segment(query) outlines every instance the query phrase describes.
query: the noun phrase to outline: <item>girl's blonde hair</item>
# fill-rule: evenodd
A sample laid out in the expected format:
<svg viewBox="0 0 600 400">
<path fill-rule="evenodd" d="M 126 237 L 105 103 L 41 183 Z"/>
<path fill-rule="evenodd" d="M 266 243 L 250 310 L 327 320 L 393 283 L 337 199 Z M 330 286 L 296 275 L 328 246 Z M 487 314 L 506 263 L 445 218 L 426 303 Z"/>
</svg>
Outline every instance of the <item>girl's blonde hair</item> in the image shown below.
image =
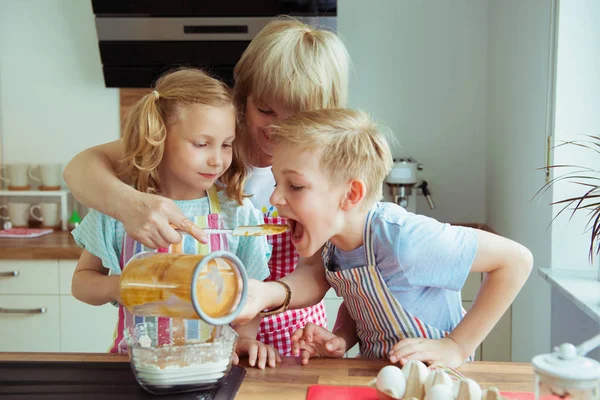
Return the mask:
<svg viewBox="0 0 600 400">
<path fill-rule="evenodd" d="M 139 192 L 160 193 L 160 181 L 157 168 L 160 164 L 164 155 L 165 143 L 169 125 L 177 121 L 181 109 L 196 104 L 217 107 L 234 107 L 231 92 L 225 84 L 211 77 L 201 70 L 192 68 L 183 68 L 165 74 L 157 80 L 153 90 L 131 107 L 124 126 L 123 139 L 125 146 L 125 152 L 120 173 L 131 177 L 134 186 Z M 226 191 L 229 197 L 241 204 L 243 197 L 243 186 L 247 172 L 245 164 L 239 149 L 234 146 L 232 161 L 231 165 L 219 179 L 227 186 Z"/>
<path fill-rule="evenodd" d="M 364 112 L 347 109 L 325 109 L 300 113 L 271 126 L 272 130 L 271 137 L 277 143 L 287 143 L 297 146 L 299 150 L 308 150 L 313 151 L 320 156 L 320 164 L 324 174 L 332 184 L 344 184 L 353 179 L 360 179 L 364 181 L 366 186 L 366 193 L 363 204 L 365 208 L 369 208 L 382 198 L 382 185 L 385 178 L 393 166 L 393 160 L 389 144 L 375 122 Z"/>
<path fill-rule="evenodd" d="M 297 112 L 325 108 L 346 107 L 348 95 L 348 74 L 350 59 L 346 49 L 340 38 L 334 33 L 326 30 L 313 28 L 298 20 L 290 17 L 283 17 L 268 23 L 251 42 L 234 69 L 234 99 L 241 111 L 245 111 L 247 96 L 252 95 L 254 100 L 260 104 L 279 103 L 292 112 Z"/>
</svg>

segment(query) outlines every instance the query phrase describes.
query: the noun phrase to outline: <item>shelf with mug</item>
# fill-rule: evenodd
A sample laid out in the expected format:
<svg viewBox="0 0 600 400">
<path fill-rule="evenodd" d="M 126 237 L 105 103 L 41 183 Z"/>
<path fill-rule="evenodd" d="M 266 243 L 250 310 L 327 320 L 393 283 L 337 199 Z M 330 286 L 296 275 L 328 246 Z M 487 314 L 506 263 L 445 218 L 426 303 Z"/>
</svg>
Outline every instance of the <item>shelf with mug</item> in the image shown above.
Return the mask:
<svg viewBox="0 0 600 400">
<path fill-rule="evenodd" d="M 60 190 L 0 190 L 0 197 L 6 196 L 11 197 L 60 197 L 60 212 L 61 226 L 62 230 L 66 231 L 68 222 L 68 196 L 70 192 L 67 190 L 62 189 Z"/>
</svg>

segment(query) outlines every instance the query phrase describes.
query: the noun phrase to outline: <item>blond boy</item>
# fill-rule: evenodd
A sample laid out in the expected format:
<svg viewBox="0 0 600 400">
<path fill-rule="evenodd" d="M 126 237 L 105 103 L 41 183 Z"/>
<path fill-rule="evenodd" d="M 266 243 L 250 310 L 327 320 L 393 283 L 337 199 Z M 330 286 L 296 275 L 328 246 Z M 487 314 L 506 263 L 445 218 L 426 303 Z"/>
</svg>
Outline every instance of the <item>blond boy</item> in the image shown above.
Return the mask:
<svg viewBox="0 0 600 400">
<path fill-rule="evenodd" d="M 392 164 L 391 150 L 375 123 L 364 113 L 346 109 L 332 109 L 300 113 L 272 127 L 271 138 L 276 144 L 273 156 L 273 171 L 277 186 L 270 201 L 290 223 L 293 243 L 301 257 L 322 253 L 327 281 L 344 300 L 332 333 L 311 323 L 293 334 L 294 354 L 301 354 L 303 363 L 316 356 L 341 356 L 355 344 L 359 342 L 361 355 L 368 358 L 388 358 L 393 362 L 417 359 L 456 367 L 469 358 L 509 306 L 529 275 L 533 262 L 531 253 L 518 243 L 483 231 L 444 224 L 425 216 L 412 214 L 395 204 L 380 202 L 383 181 Z M 469 272 L 486 272 L 486 278 L 470 311 L 465 314 L 461 306 L 460 291 Z M 304 290 L 311 291 L 310 280 L 304 280 Z"/>
</svg>

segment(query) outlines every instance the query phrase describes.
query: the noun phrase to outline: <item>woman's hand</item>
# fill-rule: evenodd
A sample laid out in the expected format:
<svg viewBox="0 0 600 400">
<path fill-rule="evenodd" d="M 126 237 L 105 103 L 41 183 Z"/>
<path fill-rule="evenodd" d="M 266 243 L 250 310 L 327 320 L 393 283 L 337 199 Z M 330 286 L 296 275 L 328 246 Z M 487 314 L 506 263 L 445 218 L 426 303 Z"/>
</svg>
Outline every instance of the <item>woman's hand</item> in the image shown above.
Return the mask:
<svg viewBox="0 0 600 400">
<path fill-rule="evenodd" d="M 237 365 L 240 356 L 248 355 L 249 366 L 257 366 L 260 369 L 264 369 L 267 364 L 270 368 L 275 368 L 277 362 L 281 362 L 281 358 L 277 350 L 271 346 L 265 344 L 255 339 L 243 338 L 239 338 L 236 347 L 237 361 L 235 357 L 233 363 Z"/>
<path fill-rule="evenodd" d="M 393 347 L 389 354 L 389 358 L 392 363 L 400 362 L 403 365 L 410 360 L 417 360 L 431 364 L 440 364 L 452 368 L 456 368 L 463 364 L 467 357 L 463 355 L 461 347 L 449 337 L 439 339 L 431 339 L 417 338 L 403 339 L 395 345 Z"/>
<path fill-rule="evenodd" d="M 172 227 L 175 226 L 188 233 L 202 243 L 208 243 L 208 238 L 201 228 L 192 223 L 181 211 L 172 200 L 161 196 L 147 193 L 137 192 L 131 200 L 129 210 L 123 210 L 118 219 L 122 221 L 127 234 L 132 238 L 150 248 L 165 248 L 172 244 L 181 242 L 181 235 Z"/>
<path fill-rule="evenodd" d="M 294 332 L 291 337 L 292 345 L 292 354 L 296 356 L 301 356 L 301 361 L 303 365 L 308 364 L 310 358 L 321 357 L 332 357 L 339 358 L 343 357 L 346 351 L 346 341 L 342 338 L 334 334 L 320 326 L 309 322 L 303 329 L 299 329 Z"/>
</svg>

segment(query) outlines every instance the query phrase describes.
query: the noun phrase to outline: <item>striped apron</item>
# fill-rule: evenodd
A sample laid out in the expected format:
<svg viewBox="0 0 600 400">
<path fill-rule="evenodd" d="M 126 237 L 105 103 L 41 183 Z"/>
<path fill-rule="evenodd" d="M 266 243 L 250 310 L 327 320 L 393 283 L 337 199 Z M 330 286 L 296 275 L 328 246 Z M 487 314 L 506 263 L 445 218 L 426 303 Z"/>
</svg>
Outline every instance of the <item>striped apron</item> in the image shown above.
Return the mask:
<svg viewBox="0 0 600 400">
<path fill-rule="evenodd" d="M 157 329 L 150 334 L 153 344 L 183 343 L 184 338 L 206 340 L 211 337 L 213 330 L 212 326 L 199 319 L 188 320 L 184 319 L 174 319 L 162 317 L 142 317 L 133 315 L 123 306 L 119 305 L 117 326 L 109 352 L 114 353 L 127 353 L 127 344 L 124 338 L 124 331 L 127 327 L 144 322 L 152 322 Z M 197 241 L 190 235 L 183 235 L 182 242 L 172 245 L 168 248 L 162 248 L 155 250 L 148 248 L 125 234 L 119 263 L 122 271 L 130 260 L 135 254 L 148 251 L 155 251 L 159 253 L 174 253 L 197 254 L 205 255 L 213 251 L 222 250 L 230 251 L 226 234 L 211 234 L 209 238 L 209 244 L 203 244 Z M 200 228 L 223 228 L 220 216 L 220 206 L 216 187 L 212 186 L 207 192 L 209 203 L 209 215 L 196 217 L 192 219 Z"/>
<path fill-rule="evenodd" d="M 328 241 L 323 251 L 323 257 L 328 282 L 338 295 L 342 297 L 350 315 L 356 323 L 357 333 L 361 356 L 367 358 L 388 358 L 389 353 L 394 345 L 404 338 L 418 338 L 439 339 L 446 336 L 450 333 L 440 330 L 423 322 L 405 310 L 391 293 L 376 266 L 372 228 L 371 223 L 373 215 L 373 209 L 367 215 L 363 234 L 367 265 L 343 271 L 331 271 L 329 267 L 329 261 L 335 247 Z"/>
</svg>

